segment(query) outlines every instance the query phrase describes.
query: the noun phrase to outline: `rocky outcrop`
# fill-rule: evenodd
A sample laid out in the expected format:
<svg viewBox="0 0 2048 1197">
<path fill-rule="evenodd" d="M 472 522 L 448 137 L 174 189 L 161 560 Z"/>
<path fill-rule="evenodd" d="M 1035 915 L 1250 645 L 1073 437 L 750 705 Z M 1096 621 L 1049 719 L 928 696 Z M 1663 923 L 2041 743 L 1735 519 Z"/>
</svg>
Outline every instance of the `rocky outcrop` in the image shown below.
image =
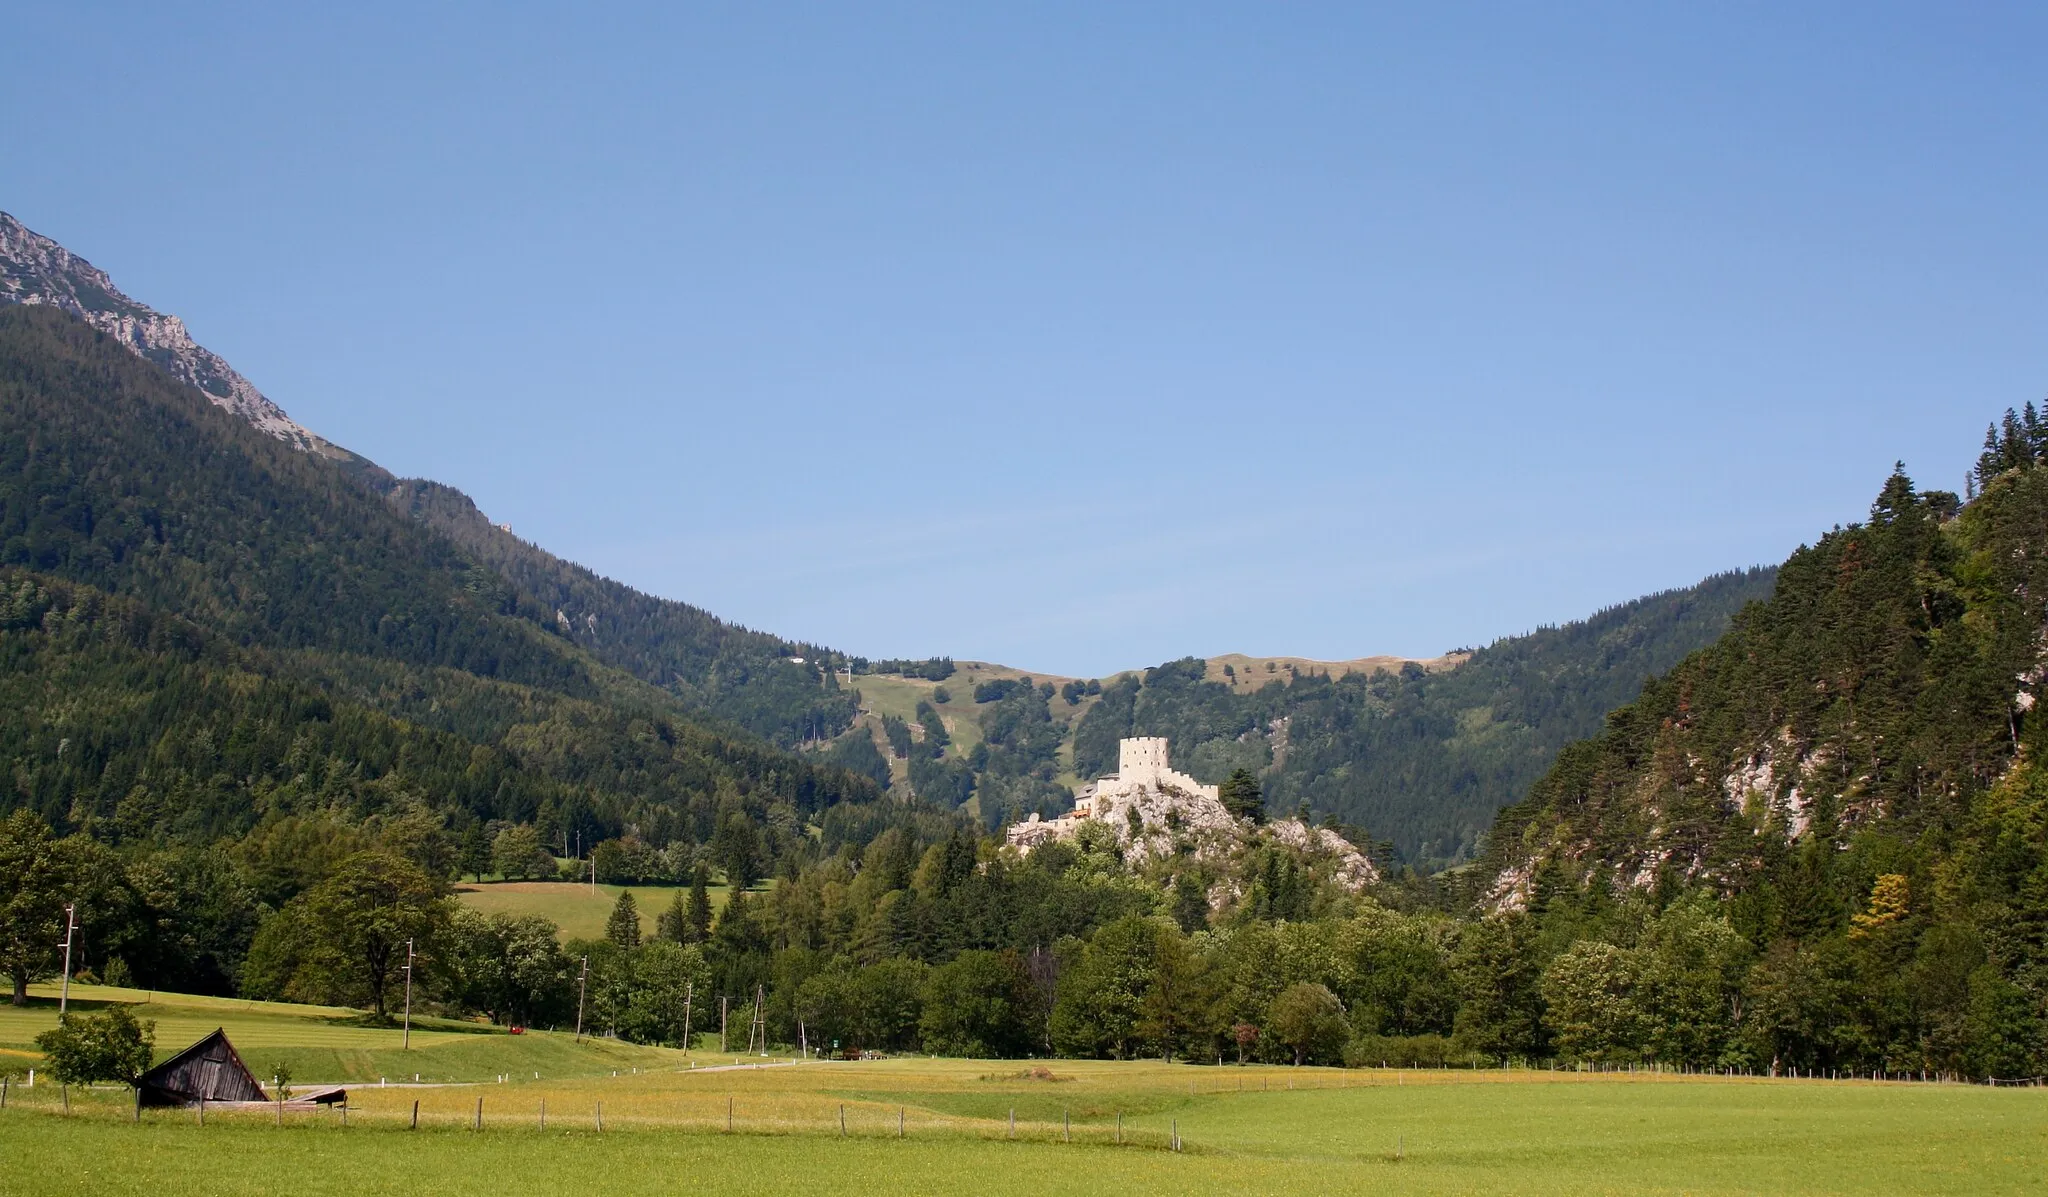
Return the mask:
<svg viewBox="0 0 2048 1197">
<path fill-rule="evenodd" d="M 50 305 L 90 323 L 132 351 L 206 394 L 212 401 L 265 432 L 303 450 L 339 458 L 352 456 L 295 422 L 220 357 L 194 342 L 182 320 L 140 304 L 115 288 L 107 274 L 50 239 L 28 229 L 10 215 L 0 211 L 0 302 Z"/>
<path fill-rule="evenodd" d="M 1281 820 L 1263 827 L 1233 816 L 1220 800 L 1216 789 L 1170 769 L 1164 739 L 1134 738 L 1120 741 L 1120 772 L 1081 789 L 1072 813 L 1047 821 L 1035 814 L 1007 829 L 1007 842 L 1024 854 L 1048 842 L 1075 838 L 1091 827 L 1112 840 L 1124 863 L 1136 869 L 1179 857 L 1204 861 L 1226 859 L 1262 841 L 1278 845 L 1304 857 L 1331 862 L 1331 876 L 1354 893 L 1379 880 L 1379 872 L 1368 857 L 1332 829 L 1309 827 L 1298 820 Z"/>
</svg>

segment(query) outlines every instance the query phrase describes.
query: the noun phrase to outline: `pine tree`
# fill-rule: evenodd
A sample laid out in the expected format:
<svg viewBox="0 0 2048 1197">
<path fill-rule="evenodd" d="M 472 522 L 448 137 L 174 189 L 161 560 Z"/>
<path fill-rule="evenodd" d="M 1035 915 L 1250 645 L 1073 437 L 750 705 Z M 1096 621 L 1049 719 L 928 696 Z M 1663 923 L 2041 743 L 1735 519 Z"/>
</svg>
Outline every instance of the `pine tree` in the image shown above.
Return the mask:
<svg viewBox="0 0 2048 1197">
<path fill-rule="evenodd" d="M 482 874 L 491 868 L 491 846 L 480 823 L 472 822 L 462 835 L 459 850 L 459 865 L 462 871 L 473 874 L 477 882 L 481 884 Z"/>
<path fill-rule="evenodd" d="M 608 919 L 605 935 L 611 942 L 624 949 L 635 949 L 641 945 L 641 929 L 637 906 L 630 889 L 622 891 Z"/>
<path fill-rule="evenodd" d="M 1259 784 L 1254 774 L 1247 769 L 1239 768 L 1230 773 L 1219 787 L 1219 798 L 1227 811 L 1235 817 L 1257 824 L 1263 822 L 1265 809 Z"/>
<path fill-rule="evenodd" d="M 659 940 L 681 945 L 693 942 L 688 908 L 686 904 L 685 891 L 678 888 L 669 907 L 658 915 L 656 936 Z"/>
<path fill-rule="evenodd" d="M 708 940 L 712 922 L 712 907 L 708 892 L 708 870 L 700 864 L 694 872 L 685 921 L 686 942 L 699 943 Z"/>
</svg>

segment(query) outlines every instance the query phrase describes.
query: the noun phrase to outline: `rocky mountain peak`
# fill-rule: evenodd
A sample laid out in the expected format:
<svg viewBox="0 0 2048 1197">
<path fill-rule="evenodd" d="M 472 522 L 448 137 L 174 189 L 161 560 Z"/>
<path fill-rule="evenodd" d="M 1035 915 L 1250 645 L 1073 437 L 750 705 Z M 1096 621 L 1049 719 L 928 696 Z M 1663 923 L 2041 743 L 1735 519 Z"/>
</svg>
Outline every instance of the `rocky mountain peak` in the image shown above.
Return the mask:
<svg viewBox="0 0 2048 1197">
<path fill-rule="evenodd" d="M 6 212 L 0 212 L 0 303 L 48 304 L 90 323 L 132 351 L 206 394 L 214 403 L 242 417 L 261 430 L 303 450 L 344 458 L 350 454 L 301 426 L 220 357 L 196 343 L 179 317 L 158 312 L 119 291 L 106 273 L 54 241 L 32 231 Z"/>
</svg>

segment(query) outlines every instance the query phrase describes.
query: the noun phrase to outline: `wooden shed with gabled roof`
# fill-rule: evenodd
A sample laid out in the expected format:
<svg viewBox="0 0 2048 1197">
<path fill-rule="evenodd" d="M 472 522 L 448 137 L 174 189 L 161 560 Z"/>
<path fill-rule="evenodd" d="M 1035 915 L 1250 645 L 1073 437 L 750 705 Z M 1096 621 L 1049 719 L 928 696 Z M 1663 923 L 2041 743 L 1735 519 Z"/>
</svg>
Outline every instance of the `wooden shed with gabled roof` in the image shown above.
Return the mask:
<svg viewBox="0 0 2048 1197">
<path fill-rule="evenodd" d="M 268 1100 L 264 1090 L 228 1040 L 223 1029 L 218 1029 L 142 1075 L 137 1082 L 139 1102 L 146 1106 L 184 1106 L 207 1102 L 262 1102 Z"/>
</svg>

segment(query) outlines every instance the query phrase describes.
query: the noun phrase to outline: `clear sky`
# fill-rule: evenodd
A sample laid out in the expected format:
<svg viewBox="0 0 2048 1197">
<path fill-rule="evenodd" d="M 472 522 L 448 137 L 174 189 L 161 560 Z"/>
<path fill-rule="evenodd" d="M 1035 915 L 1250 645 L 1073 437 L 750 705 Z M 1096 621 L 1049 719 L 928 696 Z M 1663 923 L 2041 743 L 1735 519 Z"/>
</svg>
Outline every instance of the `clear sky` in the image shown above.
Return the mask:
<svg viewBox="0 0 2048 1197">
<path fill-rule="evenodd" d="M 129 294 L 176 314 L 301 422 L 399 472 L 453 483 L 525 537 L 631 584 L 763 628 L 873 656 L 943 653 L 1083 676 L 1188 654 L 1431 655 L 1784 554 L 1836 523 L 1861 518 L 1895 457 L 1927 485 L 1957 489 L 1991 416 L 2048 392 L 2048 9 L 2038 5 L 1412 5 L 1406 14 L 1358 5 L 249 5 L 79 4 L 11 11 L 0 99 L 0 207 L 107 269 Z"/>
</svg>

